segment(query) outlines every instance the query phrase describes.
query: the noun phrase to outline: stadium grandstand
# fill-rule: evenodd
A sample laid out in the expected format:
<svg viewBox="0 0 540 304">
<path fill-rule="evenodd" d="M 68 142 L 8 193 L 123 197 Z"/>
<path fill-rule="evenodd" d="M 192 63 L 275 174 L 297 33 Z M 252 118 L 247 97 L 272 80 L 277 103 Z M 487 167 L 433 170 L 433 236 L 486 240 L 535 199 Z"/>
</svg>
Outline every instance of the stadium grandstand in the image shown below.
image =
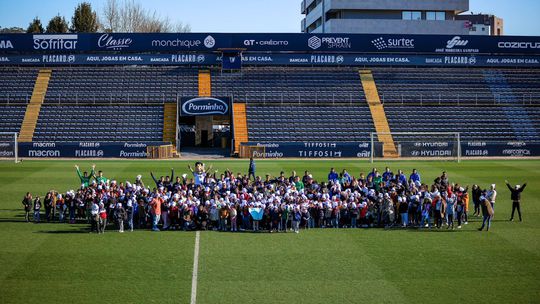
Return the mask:
<svg viewBox="0 0 540 304">
<path fill-rule="evenodd" d="M 5 34 L 0 39 L 13 48 L 0 50 L 0 132 L 15 132 L 19 134 L 19 156 L 45 155 L 73 156 L 68 153 L 51 154 L 29 153 L 34 148 L 47 146 L 39 143 L 53 143 L 57 149 L 69 144 L 98 143 L 103 147 L 108 143 L 137 144 L 141 147 L 171 144 L 178 153 L 190 148 L 218 148 L 223 155 L 239 154 L 242 146 L 268 147 L 260 156 L 299 156 L 308 143 L 316 143 L 320 146 L 346 150 L 353 146 L 369 148 L 372 134 L 376 134 L 374 144 L 383 147 L 380 157 L 408 156 L 397 147 L 406 143 L 445 141 L 435 134 L 459 133 L 461 147 L 484 147 L 483 156 L 533 155 L 540 152 L 540 107 L 540 64 L 536 46 L 540 43 L 538 37 L 474 37 L 411 35 L 398 38 L 394 35 L 323 35 L 292 34 L 276 35 L 252 34 L 159 34 L 160 39 L 183 39 L 200 47 L 194 51 L 174 55 L 170 46 L 161 47 L 151 43 L 152 34 L 102 34 L 119 41 L 138 41 L 124 46 L 125 56 L 115 50 L 105 54 L 93 41 L 102 39 L 101 34 L 57 35 L 43 38 L 39 35 Z M 70 41 L 74 39 L 85 46 L 78 51 L 56 49 L 48 52 L 27 47 L 29 42 Z M 524 152 L 500 153 L 508 145 L 530 148 Z M 365 150 L 357 149 L 349 153 L 337 153 L 338 157 L 366 156 Z M 220 107 L 216 101 L 226 105 L 224 112 L 204 111 L 205 107 Z M 183 105 L 198 99 L 200 103 L 190 111 Z M 461 151 L 462 155 L 477 156 L 478 152 Z M 271 154 L 280 147 L 288 151 Z M 128 155 L 144 156 L 146 151 Z M 515 40 L 520 49 L 511 48 Z M 414 134 L 433 133 L 423 137 Z"/>
</svg>

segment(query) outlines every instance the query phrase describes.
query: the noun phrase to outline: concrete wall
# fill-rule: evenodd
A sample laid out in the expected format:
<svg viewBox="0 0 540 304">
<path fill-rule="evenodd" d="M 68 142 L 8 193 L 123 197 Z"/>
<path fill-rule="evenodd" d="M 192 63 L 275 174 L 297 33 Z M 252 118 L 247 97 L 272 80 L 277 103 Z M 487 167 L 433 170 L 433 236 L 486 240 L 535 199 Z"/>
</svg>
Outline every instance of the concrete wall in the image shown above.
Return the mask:
<svg viewBox="0 0 540 304">
<path fill-rule="evenodd" d="M 348 33 L 371 34 L 375 33 L 382 34 L 425 34 L 448 35 L 465 35 L 469 34 L 469 30 L 464 25 L 464 21 L 429 21 L 423 20 L 419 21 L 407 20 L 371 20 L 367 19 L 363 20 L 345 19 L 333 19 L 326 22 L 325 33 Z"/>
<path fill-rule="evenodd" d="M 305 26 L 308 27 L 313 23 L 319 19 L 323 15 L 322 10 L 322 3 L 318 5 L 306 16 L 305 20 L 306 18 Z"/>
</svg>

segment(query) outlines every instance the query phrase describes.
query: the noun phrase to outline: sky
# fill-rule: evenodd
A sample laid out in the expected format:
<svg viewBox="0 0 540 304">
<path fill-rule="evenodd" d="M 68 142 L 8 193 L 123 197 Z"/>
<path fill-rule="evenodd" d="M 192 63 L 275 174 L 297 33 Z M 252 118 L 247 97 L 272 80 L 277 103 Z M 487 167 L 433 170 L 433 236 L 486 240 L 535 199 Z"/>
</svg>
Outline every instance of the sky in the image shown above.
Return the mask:
<svg viewBox="0 0 540 304">
<path fill-rule="evenodd" d="M 300 22 L 303 17 L 300 12 L 300 6 L 301 0 L 139 0 L 145 8 L 156 11 L 159 15 L 168 17 L 174 22 L 188 23 L 194 32 L 300 32 Z M 477 13 L 487 13 L 494 14 L 504 19 L 505 35 L 521 35 L 540 36 L 540 19 L 537 14 L 540 10 L 540 0 L 470 0 L 470 11 Z M 39 16 L 45 27 L 49 19 L 58 14 L 65 16 L 70 22 L 75 6 L 83 0 L 0 0 L 0 27 L 9 27 L 16 26 L 26 28 L 34 16 Z M 100 14 L 107 0 L 85 0 L 91 3 L 95 10 Z"/>
</svg>

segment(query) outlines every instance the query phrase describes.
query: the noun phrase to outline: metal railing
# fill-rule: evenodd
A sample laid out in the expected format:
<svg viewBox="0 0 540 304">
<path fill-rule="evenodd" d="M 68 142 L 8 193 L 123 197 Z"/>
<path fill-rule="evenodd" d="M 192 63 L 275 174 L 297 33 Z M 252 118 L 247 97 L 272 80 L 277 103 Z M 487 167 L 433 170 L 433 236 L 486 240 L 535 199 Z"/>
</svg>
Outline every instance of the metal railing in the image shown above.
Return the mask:
<svg viewBox="0 0 540 304">
<path fill-rule="evenodd" d="M 505 106 L 522 105 L 540 106 L 540 93 L 518 94 L 509 93 L 493 94 L 447 93 L 380 93 L 380 99 L 383 104 L 394 105 L 398 104 L 405 105 L 496 105 L 500 104 Z M 318 105 L 351 104 L 366 103 L 365 98 L 361 92 L 346 92 L 342 93 L 328 92 L 313 92 L 309 93 L 299 92 L 279 92 L 281 93 L 248 91 L 236 94 L 215 90 L 215 96 L 232 96 L 235 101 L 248 103 L 265 104 L 313 104 Z M 134 93 L 130 92 L 110 93 L 81 93 L 64 92 L 60 93 L 46 93 L 45 104 L 73 104 L 77 105 L 100 104 L 114 105 L 119 104 L 162 104 L 170 102 L 175 102 L 181 97 L 190 97 L 194 95 L 183 92 L 178 94 L 164 93 Z M 25 105 L 29 103 L 31 97 L 31 93 L 8 93 L 0 92 L 0 104 L 15 105 Z"/>
<path fill-rule="evenodd" d="M 442 105 L 495 105 L 499 104 L 510 105 L 540 105 L 540 94 L 465 94 L 461 93 L 451 94 L 429 94 L 431 93 L 425 94 L 421 93 L 419 94 L 380 94 L 380 99 L 383 104 L 408 104 L 431 105 L 435 104 Z"/>
</svg>

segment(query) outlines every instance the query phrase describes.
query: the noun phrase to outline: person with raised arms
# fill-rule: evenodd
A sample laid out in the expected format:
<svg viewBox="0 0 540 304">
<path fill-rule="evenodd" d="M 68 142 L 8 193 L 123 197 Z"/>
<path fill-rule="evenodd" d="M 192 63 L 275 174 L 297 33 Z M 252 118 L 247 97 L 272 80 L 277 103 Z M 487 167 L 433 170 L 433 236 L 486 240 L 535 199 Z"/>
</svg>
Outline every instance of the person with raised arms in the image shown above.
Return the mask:
<svg viewBox="0 0 540 304">
<path fill-rule="evenodd" d="M 519 185 L 515 185 L 514 189 L 510 186 L 509 182 L 505 180 L 505 184 L 506 184 L 511 193 L 512 207 L 512 211 L 510 221 L 513 221 L 514 215 L 516 210 L 518 211 L 519 219 L 520 222 L 522 222 L 521 207 L 520 209 L 521 194 L 525 188 L 527 184 L 528 183 L 524 183 L 523 186 Z"/>
<path fill-rule="evenodd" d="M 192 168 L 191 165 L 188 165 L 189 170 L 191 171 L 194 176 L 196 186 L 204 184 L 205 180 L 206 177 L 211 170 L 212 169 L 212 165 L 210 165 L 208 169 L 205 169 L 205 164 L 201 162 L 196 162 L 195 165 L 195 169 Z"/>
<path fill-rule="evenodd" d="M 92 167 L 92 169 L 89 176 L 88 171 L 84 171 L 81 175 L 81 173 L 80 169 L 78 165 L 75 165 L 76 170 L 77 174 L 80 179 L 81 187 L 83 188 L 87 188 L 89 185 L 92 178 L 94 177 L 95 173 L 95 164 L 93 164 Z"/>
<path fill-rule="evenodd" d="M 156 185 L 156 188 L 166 187 L 168 188 L 171 184 L 171 180 L 175 179 L 174 178 L 174 168 L 171 168 L 171 176 L 165 176 L 167 177 L 162 176 L 158 179 L 157 180 L 151 171 L 150 174 Z"/>
</svg>

